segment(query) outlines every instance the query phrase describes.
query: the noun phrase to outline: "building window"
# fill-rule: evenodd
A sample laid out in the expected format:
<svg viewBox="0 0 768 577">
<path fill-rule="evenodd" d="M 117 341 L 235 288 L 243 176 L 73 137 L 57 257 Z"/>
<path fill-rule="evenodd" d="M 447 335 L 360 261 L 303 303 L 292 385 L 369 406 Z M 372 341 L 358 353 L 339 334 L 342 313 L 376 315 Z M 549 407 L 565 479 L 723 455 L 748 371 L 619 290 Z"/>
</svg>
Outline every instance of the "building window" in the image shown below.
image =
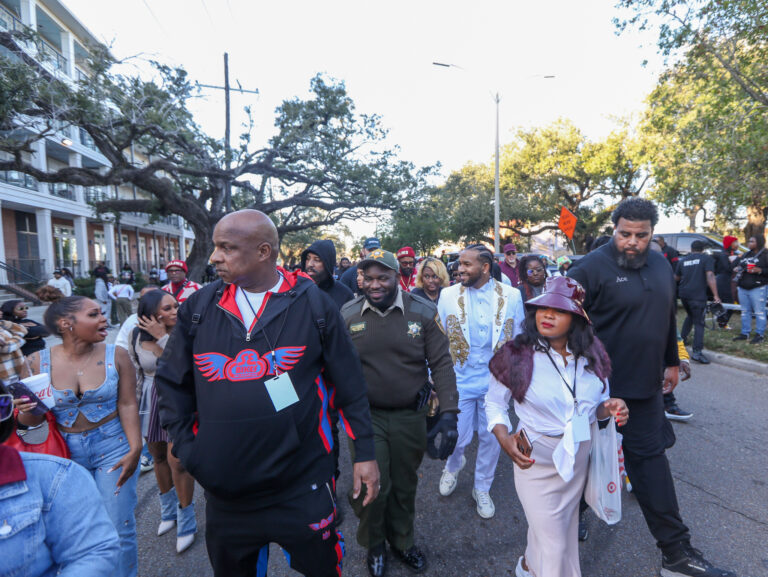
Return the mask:
<svg viewBox="0 0 768 577">
<path fill-rule="evenodd" d="M 147 271 L 147 247 L 146 240 L 143 236 L 139 236 L 139 267 L 141 271 Z"/>
<path fill-rule="evenodd" d="M 120 240 L 121 246 L 121 256 L 123 264 L 130 263 L 131 259 L 128 235 L 126 234 L 121 234 Z"/>
<path fill-rule="evenodd" d="M 56 225 L 53 227 L 54 233 L 54 237 L 56 264 L 57 268 L 66 267 L 75 270 L 78 259 L 76 243 L 75 231 L 73 227 Z"/>
<path fill-rule="evenodd" d="M 96 261 L 102 261 L 106 262 L 107 258 L 106 244 L 105 240 L 105 236 L 103 231 L 94 231 L 93 236 L 94 256 Z M 107 263 L 107 266 L 110 266 L 114 263 Z"/>
<path fill-rule="evenodd" d="M 24 260 L 39 259 L 39 249 L 36 216 L 33 214 L 24 212 L 16 211 L 16 225 L 19 259 Z"/>
</svg>

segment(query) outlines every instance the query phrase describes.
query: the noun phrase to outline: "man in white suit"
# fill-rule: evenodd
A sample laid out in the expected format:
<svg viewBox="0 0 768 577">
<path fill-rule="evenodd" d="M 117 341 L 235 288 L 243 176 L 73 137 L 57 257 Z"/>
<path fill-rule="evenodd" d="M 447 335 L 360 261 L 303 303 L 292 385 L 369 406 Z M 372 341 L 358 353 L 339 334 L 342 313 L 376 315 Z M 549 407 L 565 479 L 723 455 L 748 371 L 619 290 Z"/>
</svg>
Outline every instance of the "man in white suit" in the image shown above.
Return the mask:
<svg viewBox="0 0 768 577">
<path fill-rule="evenodd" d="M 492 434 L 487 431 L 484 402 L 490 379 L 488 364 L 495 351 L 520 332 L 524 316 L 523 302 L 518 290 L 494 280 L 491 275 L 494 259 L 492 253 L 485 245 L 469 245 L 460 254 L 458 268 L 461 282 L 443 290 L 438 303 L 438 313 L 449 338 L 459 394 L 458 441 L 454 451 L 447 461 L 440 480 L 439 489 L 441 495 L 447 496 L 453 493 L 457 485 L 458 475 L 466 463 L 464 449 L 472 441 L 474 430 L 478 431 L 479 443 L 472 495 L 477 505 L 477 512 L 483 518 L 492 518 L 495 513 L 495 507 L 489 493 L 493 480 L 501 447 Z"/>
</svg>

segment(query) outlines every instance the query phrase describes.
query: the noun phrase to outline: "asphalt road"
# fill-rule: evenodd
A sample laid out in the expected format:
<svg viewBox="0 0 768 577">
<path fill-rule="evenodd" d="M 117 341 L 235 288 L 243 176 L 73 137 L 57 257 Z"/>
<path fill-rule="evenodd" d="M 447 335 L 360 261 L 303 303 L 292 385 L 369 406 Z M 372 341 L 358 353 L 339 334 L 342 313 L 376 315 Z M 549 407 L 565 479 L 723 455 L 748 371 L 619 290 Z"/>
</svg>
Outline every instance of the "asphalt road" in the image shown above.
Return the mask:
<svg viewBox="0 0 768 577">
<path fill-rule="evenodd" d="M 669 452 L 683 518 L 692 530 L 693 542 L 712 562 L 737 572 L 740 577 L 768 576 L 768 450 L 764 423 L 768 408 L 768 380 L 764 376 L 712 364 L 706 367 L 694 366 L 694 377 L 677 389 L 680 406 L 696 414 L 690 422 L 674 424 L 678 442 Z M 472 481 L 469 467 L 461 474 L 456 492 L 446 499 L 436 491 L 443 463 L 425 459 L 421 469 L 417 506 L 416 539 L 427 555 L 430 565 L 424 576 L 499 577 L 514 575 L 515 563 L 524 550 L 527 524 L 514 490 L 512 462 L 502 455 L 491 494 L 496 504 L 496 517 L 483 521 L 476 513 L 471 495 Z M 582 572 L 585 577 L 647 577 L 659 575 L 660 556 L 633 496 L 623 494 L 624 520 L 611 528 L 589 513 L 590 538 L 580 546 Z M 198 486 L 196 494 L 196 507 L 200 532 L 194 546 L 182 555 L 175 554 L 175 533 L 155 536 L 159 515 L 159 503 L 153 473 L 146 473 L 140 478 L 137 517 L 139 533 L 139 572 L 140 576 L 201 577 L 212 575 L 204 544 L 204 494 Z M 356 520 L 347 504 L 341 529 L 346 536 L 347 552 L 344 568 L 345 576 L 366 577 L 365 550 L 355 542 Z M 299 575 L 288 568 L 279 548 L 272 546 L 269 576 L 280 577 Z M 340 494 L 346 494 L 350 486 L 349 461 L 344 440 Z M 387 575 L 398 577 L 412 574 L 391 557 Z M 474 464 L 474 444 L 467 457 Z"/>
</svg>

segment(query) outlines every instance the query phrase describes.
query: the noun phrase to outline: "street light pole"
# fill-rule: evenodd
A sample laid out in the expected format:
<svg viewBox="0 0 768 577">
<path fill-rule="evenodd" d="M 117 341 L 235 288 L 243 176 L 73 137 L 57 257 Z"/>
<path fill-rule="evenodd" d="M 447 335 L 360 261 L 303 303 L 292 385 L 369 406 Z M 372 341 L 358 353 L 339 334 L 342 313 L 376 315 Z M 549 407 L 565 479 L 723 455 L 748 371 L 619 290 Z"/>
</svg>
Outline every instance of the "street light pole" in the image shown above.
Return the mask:
<svg viewBox="0 0 768 577">
<path fill-rule="evenodd" d="M 499 110 L 500 96 L 497 91 L 495 95 L 496 111 L 496 123 L 495 146 L 495 185 L 494 198 L 494 252 L 499 254 L 500 250 L 500 169 L 499 165 L 500 161 L 499 138 Z"/>
<path fill-rule="evenodd" d="M 494 250 L 496 253 L 500 252 L 500 169 L 499 165 L 500 161 L 499 132 L 499 113 L 500 95 L 498 90 L 493 97 L 496 107 L 496 122 L 495 145 L 495 168 L 494 191 Z M 456 68 L 464 70 L 462 67 L 454 64 L 438 62 L 433 61 L 432 65 L 445 68 Z M 548 75 L 533 75 L 545 79 L 552 79 L 556 76 L 547 74 Z"/>
</svg>

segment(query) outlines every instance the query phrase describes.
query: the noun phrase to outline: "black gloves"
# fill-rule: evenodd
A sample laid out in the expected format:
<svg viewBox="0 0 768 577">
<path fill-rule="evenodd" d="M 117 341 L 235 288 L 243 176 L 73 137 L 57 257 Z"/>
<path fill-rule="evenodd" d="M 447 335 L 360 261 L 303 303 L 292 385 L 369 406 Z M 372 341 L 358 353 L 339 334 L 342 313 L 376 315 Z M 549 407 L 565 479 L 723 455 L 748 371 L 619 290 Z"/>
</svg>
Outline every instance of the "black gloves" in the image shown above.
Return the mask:
<svg viewBox="0 0 768 577">
<path fill-rule="evenodd" d="M 428 431 L 427 438 L 427 453 L 431 458 L 443 460 L 447 459 L 453 451 L 456 445 L 458 439 L 457 422 L 458 418 L 456 413 L 441 413 L 437 422 L 432 429 Z M 440 447 L 437 446 L 437 436 L 441 434 Z"/>
</svg>

